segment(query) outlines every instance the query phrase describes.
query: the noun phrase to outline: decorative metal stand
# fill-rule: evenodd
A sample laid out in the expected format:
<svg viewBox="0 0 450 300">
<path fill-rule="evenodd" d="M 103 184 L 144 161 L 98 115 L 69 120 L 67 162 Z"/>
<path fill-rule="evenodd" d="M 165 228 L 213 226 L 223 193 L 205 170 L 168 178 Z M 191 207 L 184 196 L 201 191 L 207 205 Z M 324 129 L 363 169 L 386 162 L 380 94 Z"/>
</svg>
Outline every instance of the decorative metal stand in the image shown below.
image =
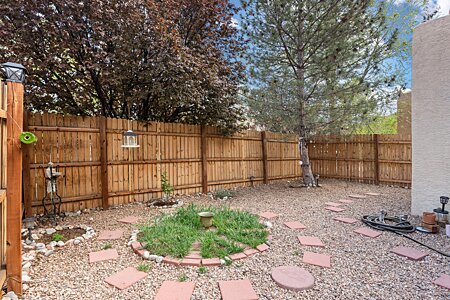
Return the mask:
<svg viewBox="0 0 450 300">
<path fill-rule="evenodd" d="M 52 162 L 49 162 L 48 166 L 45 170 L 45 180 L 47 188 L 46 194 L 42 200 L 42 204 L 44 209 L 44 214 L 43 218 L 53 219 L 53 223 L 56 223 L 58 217 L 62 217 L 60 210 L 62 200 L 60 196 L 58 195 L 57 190 L 57 178 L 63 174 L 55 170 Z M 46 208 L 50 205 L 50 209 Z"/>
</svg>

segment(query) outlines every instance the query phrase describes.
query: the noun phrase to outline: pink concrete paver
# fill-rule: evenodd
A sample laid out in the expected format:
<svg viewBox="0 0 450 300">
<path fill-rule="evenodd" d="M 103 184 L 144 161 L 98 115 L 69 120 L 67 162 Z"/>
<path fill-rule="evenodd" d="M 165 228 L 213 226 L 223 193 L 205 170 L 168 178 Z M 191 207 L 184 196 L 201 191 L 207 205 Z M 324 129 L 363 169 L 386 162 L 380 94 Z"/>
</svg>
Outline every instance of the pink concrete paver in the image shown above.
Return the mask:
<svg viewBox="0 0 450 300">
<path fill-rule="evenodd" d="M 269 249 L 269 246 L 268 245 L 264 243 L 265 244 L 258 245 L 256 248 L 258 251 L 263 252 Z"/>
<path fill-rule="evenodd" d="M 114 240 L 122 238 L 123 232 L 123 230 L 114 230 L 112 231 L 106 230 L 100 232 L 97 239 L 100 240 Z"/>
<path fill-rule="evenodd" d="M 192 296 L 196 283 L 194 282 L 184 282 L 164 281 L 157 293 L 157 294 L 154 300 L 190 300 Z"/>
<path fill-rule="evenodd" d="M 328 255 L 310 252 L 304 252 L 303 258 L 303 262 L 305 263 L 314 265 L 322 267 L 330 268 L 331 266 L 331 257 Z"/>
<path fill-rule="evenodd" d="M 353 195 L 349 195 L 348 197 L 358 199 L 363 199 L 367 198 L 366 196 L 357 194 L 351 194 Z"/>
<path fill-rule="evenodd" d="M 258 297 L 252 286 L 250 281 L 247 279 L 243 280 L 219 281 L 219 288 L 222 296 L 222 300 L 258 300 Z"/>
<path fill-rule="evenodd" d="M 201 262 L 203 266 L 220 266 L 221 264 L 220 258 L 211 258 L 207 259 L 202 259 L 202 262 Z"/>
<path fill-rule="evenodd" d="M 373 238 L 375 238 L 381 235 L 382 233 L 383 232 L 373 230 L 365 227 L 362 227 L 355 230 L 354 231 L 354 232 Z"/>
<path fill-rule="evenodd" d="M 89 255 L 89 262 L 91 263 L 108 260 L 115 259 L 118 257 L 118 253 L 116 249 L 106 249 L 108 250 L 104 250 L 95 252 L 90 252 Z"/>
<path fill-rule="evenodd" d="M 137 270 L 133 267 L 127 267 L 127 268 L 108 277 L 104 281 L 111 285 L 112 285 L 121 290 L 125 289 L 129 287 L 138 281 L 147 277 L 148 273 L 144 272 L 141 272 Z"/>
<path fill-rule="evenodd" d="M 325 207 L 325 209 L 335 212 L 340 212 L 345 211 L 345 209 L 337 207 L 331 206 L 327 206 L 329 207 Z"/>
<path fill-rule="evenodd" d="M 163 258 L 163 263 L 164 263 L 177 266 L 180 265 L 181 261 L 180 259 L 175 258 L 167 256 Z"/>
<path fill-rule="evenodd" d="M 272 270 L 271 275 L 272 279 L 274 280 L 276 284 L 283 288 L 298 291 L 312 288 L 314 285 L 314 278 L 312 274 L 306 270 L 295 266 L 280 266 Z"/>
<path fill-rule="evenodd" d="M 131 247 L 136 254 L 140 254 L 140 252 L 142 249 L 142 244 L 139 242 L 133 242 L 131 245 Z"/>
<path fill-rule="evenodd" d="M 180 264 L 183 266 L 200 266 L 201 264 L 201 259 L 194 259 L 184 258 L 182 259 Z"/>
<path fill-rule="evenodd" d="M 335 207 L 343 205 L 342 203 L 330 202 L 326 202 L 325 204 L 329 206 L 335 206 Z"/>
<path fill-rule="evenodd" d="M 248 257 L 245 254 L 241 252 L 242 253 L 238 253 L 232 254 L 229 256 L 234 262 L 234 260 L 238 260 Z"/>
<path fill-rule="evenodd" d="M 136 223 L 139 219 L 138 217 L 132 216 L 128 216 L 118 220 L 118 222 L 124 223 L 127 224 L 132 224 Z"/>
<path fill-rule="evenodd" d="M 334 220 L 350 224 L 354 224 L 354 223 L 358 222 L 358 220 L 353 218 L 341 217 L 335 217 Z"/>
<path fill-rule="evenodd" d="M 350 204 L 354 202 L 355 201 L 345 199 L 341 199 L 338 201 L 346 204 Z"/>
<path fill-rule="evenodd" d="M 304 229 L 307 227 L 301 223 L 297 221 L 291 221 L 289 222 L 285 222 L 284 225 L 291 229 Z"/>
<path fill-rule="evenodd" d="M 244 254 L 247 256 L 251 256 L 255 254 L 259 253 L 259 251 L 255 249 L 246 249 L 245 251 L 244 249 Z"/>
<path fill-rule="evenodd" d="M 382 194 L 378 193 L 368 192 L 366 193 L 365 194 L 365 195 L 372 196 L 379 196 Z"/>
<path fill-rule="evenodd" d="M 401 256 L 403 256 L 407 257 L 407 258 L 415 261 L 423 259 L 424 257 L 428 255 L 429 254 L 424 252 L 408 247 L 399 246 L 394 248 L 390 251 Z"/>
<path fill-rule="evenodd" d="M 278 217 L 279 215 L 275 213 L 271 212 L 265 212 L 261 213 L 258 215 L 266 219 L 272 219 Z"/>
<path fill-rule="evenodd" d="M 432 282 L 435 284 L 445 288 L 450 289 L 450 275 L 442 274 L 439 278 Z"/>
<path fill-rule="evenodd" d="M 305 246 L 312 246 L 325 247 L 325 245 L 319 238 L 312 236 L 298 236 L 298 239 L 301 244 Z"/>
</svg>

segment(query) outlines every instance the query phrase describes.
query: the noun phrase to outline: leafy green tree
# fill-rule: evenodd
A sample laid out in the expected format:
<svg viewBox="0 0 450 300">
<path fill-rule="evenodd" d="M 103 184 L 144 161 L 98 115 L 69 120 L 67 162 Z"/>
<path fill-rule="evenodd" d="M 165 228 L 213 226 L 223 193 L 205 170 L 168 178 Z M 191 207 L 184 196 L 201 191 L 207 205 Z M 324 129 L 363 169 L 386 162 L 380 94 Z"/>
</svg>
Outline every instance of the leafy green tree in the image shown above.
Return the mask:
<svg viewBox="0 0 450 300">
<path fill-rule="evenodd" d="M 313 134 L 335 132 L 353 126 L 380 108 L 387 108 L 398 92 L 401 72 L 395 62 L 390 59 L 407 46 L 401 37 L 403 28 L 400 21 L 398 26 L 391 26 L 395 20 L 404 17 L 390 12 L 394 1 L 348 0 L 249 0 L 241 2 L 245 13 L 241 18 L 243 31 L 251 46 L 248 53 L 249 71 L 251 78 L 250 88 L 244 95 L 249 101 L 249 105 L 256 120 L 275 129 L 280 128 L 284 131 L 296 131 L 299 136 L 299 146 L 304 185 L 315 186 L 315 182 L 310 165 L 308 151 L 308 138 Z"/>
<path fill-rule="evenodd" d="M 80 115 L 98 115 L 145 120 L 215 125 L 230 131 L 238 130 L 238 121 L 242 119 L 242 111 L 236 100 L 237 90 L 244 77 L 243 68 L 239 60 L 244 45 L 237 35 L 237 31 L 232 18 L 236 9 L 226 0 L 209 1 L 195 0 L 132 0 L 128 1 L 112 0 L 78 1 L 72 0 L 19 0 L 0 3 L 0 61 L 12 60 L 24 64 L 28 71 L 27 86 L 27 104 L 30 109 L 38 111 L 52 111 Z"/>
</svg>

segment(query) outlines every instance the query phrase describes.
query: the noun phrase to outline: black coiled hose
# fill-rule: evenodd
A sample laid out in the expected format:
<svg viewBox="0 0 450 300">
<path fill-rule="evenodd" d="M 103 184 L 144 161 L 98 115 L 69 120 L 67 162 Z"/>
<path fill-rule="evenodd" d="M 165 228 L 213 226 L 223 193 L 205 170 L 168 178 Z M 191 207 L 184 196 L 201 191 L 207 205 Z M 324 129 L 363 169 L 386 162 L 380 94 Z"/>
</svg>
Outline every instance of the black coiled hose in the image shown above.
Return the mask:
<svg viewBox="0 0 450 300">
<path fill-rule="evenodd" d="M 416 229 L 409 221 L 407 221 L 405 216 L 399 216 L 387 217 L 385 212 L 383 212 L 378 215 L 366 215 L 362 217 L 362 222 L 374 229 L 384 231 L 390 231 L 395 233 L 406 238 L 415 242 L 440 254 L 447 257 L 450 257 L 450 254 L 441 251 L 425 244 L 405 234 L 406 233 L 413 233 Z M 392 222 L 387 224 L 386 221 Z"/>
</svg>

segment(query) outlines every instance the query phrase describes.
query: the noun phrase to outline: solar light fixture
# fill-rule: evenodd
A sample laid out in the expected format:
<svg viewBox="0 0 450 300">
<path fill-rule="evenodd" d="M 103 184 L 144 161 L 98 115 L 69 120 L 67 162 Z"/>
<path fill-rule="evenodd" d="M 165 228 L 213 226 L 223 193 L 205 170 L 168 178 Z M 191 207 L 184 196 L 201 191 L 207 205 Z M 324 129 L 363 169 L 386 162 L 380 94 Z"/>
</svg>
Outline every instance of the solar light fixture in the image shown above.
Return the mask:
<svg viewBox="0 0 450 300">
<path fill-rule="evenodd" d="M 137 142 L 137 136 L 139 136 L 132 131 L 133 130 L 129 130 L 123 133 L 123 143 L 121 147 L 126 148 L 136 148 L 140 147 Z"/>
<path fill-rule="evenodd" d="M 442 205 L 442 207 L 439 212 L 444 214 L 448 214 L 448 211 L 445 211 L 445 205 L 448 204 L 449 200 L 449 197 L 445 196 L 440 196 L 440 202 Z"/>
<path fill-rule="evenodd" d="M 20 64 L 9 62 L 7 62 L 2 64 L 0 68 L 4 75 L 7 81 L 12 82 L 24 83 L 25 77 L 26 70 L 24 66 Z"/>
<path fill-rule="evenodd" d="M 28 217 L 30 218 L 26 218 L 22 221 L 24 225 L 28 230 L 28 239 L 31 243 L 33 241 L 32 234 L 32 229 L 34 228 L 34 224 L 36 219 L 33 217 Z"/>
</svg>

